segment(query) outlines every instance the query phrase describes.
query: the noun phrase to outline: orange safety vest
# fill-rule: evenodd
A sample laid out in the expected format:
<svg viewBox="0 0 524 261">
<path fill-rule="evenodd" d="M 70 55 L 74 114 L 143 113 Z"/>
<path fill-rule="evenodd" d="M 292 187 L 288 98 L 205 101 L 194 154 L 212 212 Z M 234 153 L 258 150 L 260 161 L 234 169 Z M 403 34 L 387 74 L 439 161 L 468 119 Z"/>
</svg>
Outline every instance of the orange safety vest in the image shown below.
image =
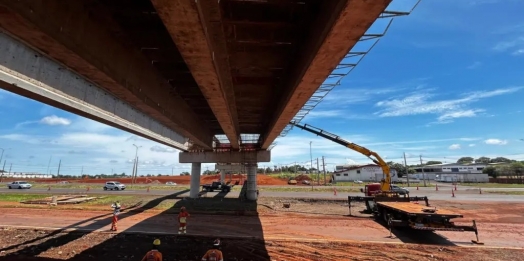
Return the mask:
<svg viewBox="0 0 524 261">
<path fill-rule="evenodd" d="M 154 249 L 152 250 L 147 252 L 146 254 L 141 261 L 162 261 L 163 259 L 162 255 L 158 250 Z"/>
<path fill-rule="evenodd" d="M 180 212 L 178 216 L 180 224 L 181 223 L 185 223 L 187 222 L 186 218 L 190 216 L 188 212 Z"/>
<path fill-rule="evenodd" d="M 223 255 L 221 251 L 216 249 L 210 249 L 212 250 L 208 250 L 204 256 L 202 257 L 202 261 L 223 261 Z"/>
</svg>

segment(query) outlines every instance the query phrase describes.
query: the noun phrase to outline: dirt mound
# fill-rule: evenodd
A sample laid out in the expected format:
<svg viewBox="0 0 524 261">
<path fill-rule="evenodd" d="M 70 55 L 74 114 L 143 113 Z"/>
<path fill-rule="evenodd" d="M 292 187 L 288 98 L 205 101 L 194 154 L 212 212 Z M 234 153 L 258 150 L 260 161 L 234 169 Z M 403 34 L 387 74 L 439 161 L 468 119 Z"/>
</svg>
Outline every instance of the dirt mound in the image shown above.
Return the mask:
<svg viewBox="0 0 524 261">
<path fill-rule="evenodd" d="M 117 181 L 126 184 L 131 184 L 131 178 L 105 178 L 101 179 L 27 179 L 28 182 L 55 183 L 66 181 L 72 183 L 83 183 L 102 184 L 108 181 Z M 136 181 L 137 184 L 164 184 L 167 182 L 174 182 L 181 185 L 186 185 L 190 184 L 190 176 L 161 176 L 159 177 L 138 177 Z M 288 180 L 273 177 L 261 174 L 257 174 L 257 181 L 258 185 L 286 185 Z M 212 175 L 201 175 L 201 184 L 206 184 L 221 180 L 220 179 L 220 174 L 216 174 Z M 233 182 L 239 181 L 241 183 L 246 180 L 247 176 L 246 174 L 226 174 L 226 181 L 230 180 Z"/>
</svg>

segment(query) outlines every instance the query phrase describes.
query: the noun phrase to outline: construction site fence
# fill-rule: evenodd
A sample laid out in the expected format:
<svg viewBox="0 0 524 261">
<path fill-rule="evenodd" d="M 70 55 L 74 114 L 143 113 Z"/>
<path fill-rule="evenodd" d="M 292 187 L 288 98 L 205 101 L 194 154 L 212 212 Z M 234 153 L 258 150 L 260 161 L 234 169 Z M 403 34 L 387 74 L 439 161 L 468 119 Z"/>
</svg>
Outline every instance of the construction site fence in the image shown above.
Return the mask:
<svg viewBox="0 0 524 261">
<path fill-rule="evenodd" d="M 524 178 L 489 178 L 489 182 L 492 183 L 513 184 L 524 184 Z"/>
</svg>

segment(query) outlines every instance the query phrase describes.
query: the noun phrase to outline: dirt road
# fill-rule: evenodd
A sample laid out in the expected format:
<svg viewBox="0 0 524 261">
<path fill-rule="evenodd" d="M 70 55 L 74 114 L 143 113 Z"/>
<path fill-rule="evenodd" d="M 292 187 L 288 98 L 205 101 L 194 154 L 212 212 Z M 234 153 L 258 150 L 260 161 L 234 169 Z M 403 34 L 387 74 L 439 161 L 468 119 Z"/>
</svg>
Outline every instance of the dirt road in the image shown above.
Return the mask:
<svg viewBox="0 0 524 261">
<path fill-rule="evenodd" d="M 288 238 L 299 239 L 348 240 L 399 243 L 419 243 L 469 246 L 474 234 L 470 232 L 456 232 L 422 233 L 394 231 L 394 238 L 389 238 L 389 232 L 384 226 L 365 216 L 349 217 L 347 207 L 343 202 L 306 202 L 298 200 L 291 201 L 293 206 L 289 209 L 284 209 L 275 201 L 265 203 L 271 208 L 260 208 L 258 216 L 193 215 L 189 224 L 188 233 L 203 236 L 216 235 L 236 237 L 250 237 L 262 239 L 284 239 Z M 434 205 L 455 210 L 463 214 L 465 218 L 456 220 L 469 224 L 473 218 L 477 221 L 480 233 L 480 238 L 487 246 L 508 247 L 524 247 L 524 241 L 514 239 L 524 237 L 524 206 L 508 203 L 442 202 L 434 201 Z M 35 227 L 63 229 L 61 228 L 101 231 L 107 231 L 110 226 L 110 212 L 84 211 L 20 209 L 4 209 L 0 215 L 0 227 Z M 175 215 L 153 211 L 139 213 L 124 213 L 120 216 L 119 230 L 129 232 L 146 232 L 171 234 L 176 232 Z"/>
<path fill-rule="evenodd" d="M 108 233 L 111 218 L 109 211 L 67 210 L 19 208 L 3 208 L 0 214 L 0 260 L 33 260 L 44 261 L 67 260 L 136 260 L 148 250 L 153 239 L 158 236 L 162 241 L 162 251 L 166 260 L 199 260 L 214 238 L 220 236 L 224 243 L 223 249 L 227 260 L 286 260 L 290 261 L 309 260 L 453 260 L 524 260 L 524 251 L 520 249 L 503 249 L 499 247 L 524 247 L 524 241 L 518 239 L 523 237 L 524 225 L 524 206 L 511 203 L 488 203 L 445 201 L 432 201 L 433 205 L 455 210 L 464 214 L 465 218 L 459 221 L 469 222 L 473 217 L 478 221 L 481 239 L 487 245 L 480 247 L 471 245 L 470 240 L 474 238 L 473 233 L 419 233 L 394 231 L 394 238 L 389 238 L 389 232 L 382 225 L 367 217 L 348 216 L 348 208 L 345 201 L 326 201 L 311 199 L 260 199 L 257 216 L 194 214 L 189 218 L 188 235 L 175 236 L 176 230 L 175 215 L 168 211 L 151 210 L 124 212 L 120 215 L 119 234 Z M 292 205 L 289 209 L 281 208 L 284 201 Z"/>
</svg>

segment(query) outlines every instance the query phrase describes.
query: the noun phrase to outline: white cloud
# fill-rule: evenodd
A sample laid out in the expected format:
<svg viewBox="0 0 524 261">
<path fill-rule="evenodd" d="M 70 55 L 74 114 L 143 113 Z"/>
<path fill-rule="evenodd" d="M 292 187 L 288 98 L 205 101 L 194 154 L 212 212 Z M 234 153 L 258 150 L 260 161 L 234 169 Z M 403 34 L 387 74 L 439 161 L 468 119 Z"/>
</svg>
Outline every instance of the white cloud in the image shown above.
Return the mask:
<svg viewBox="0 0 524 261">
<path fill-rule="evenodd" d="M 468 110 L 456 111 L 450 112 L 443 114 L 436 119 L 440 122 L 449 122 L 456 118 L 471 117 L 476 117 L 478 112 L 482 112 L 485 111 L 480 109 L 472 110 L 474 109 L 470 109 Z"/>
<path fill-rule="evenodd" d="M 174 153 L 178 151 L 178 150 L 164 146 L 160 146 L 156 145 L 150 148 L 151 151 L 165 153 Z"/>
<path fill-rule="evenodd" d="M 493 138 L 491 139 L 487 139 L 483 142 L 486 144 L 493 145 L 506 145 L 508 143 L 507 140 L 493 139 Z"/>
<path fill-rule="evenodd" d="M 483 63 L 476 61 L 478 62 L 475 62 L 472 64 L 468 66 L 467 65 L 467 69 L 475 69 L 481 66 L 482 64 Z"/>
<path fill-rule="evenodd" d="M 461 149 L 461 145 L 459 144 L 453 144 L 449 146 L 448 149 L 453 150 Z"/>
<path fill-rule="evenodd" d="M 512 87 L 510 88 L 498 89 L 490 91 L 486 91 L 474 92 L 463 95 L 463 97 L 454 99 L 432 100 L 436 95 L 429 92 L 421 92 L 413 93 L 403 98 L 397 98 L 381 101 L 376 103 L 376 106 L 384 108 L 383 110 L 373 113 L 381 117 L 393 117 L 410 115 L 433 114 L 439 114 L 438 121 L 442 123 L 447 123 L 452 122 L 454 118 L 469 117 L 473 117 L 477 116 L 477 113 L 485 110 L 479 109 L 469 109 L 465 107 L 474 102 L 484 99 L 497 96 L 516 92 L 520 90 L 524 87 Z"/>
<path fill-rule="evenodd" d="M 470 144 L 467 146 L 472 147 L 476 146 L 476 144 Z"/>
<path fill-rule="evenodd" d="M 513 52 L 512 55 L 524 55 L 524 47 L 523 49 L 519 49 Z"/>
<path fill-rule="evenodd" d="M 520 36 L 512 40 L 507 40 L 499 42 L 493 47 L 493 50 L 500 52 L 509 52 L 514 55 L 519 55 L 524 53 L 524 36 Z"/>
<path fill-rule="evenodd" d="M 41 119 L 40 122 L 40 123 L 48 125 L 70 125 L 71 123 L 72 122 L 68 119 L 59 117 L 55 115 L 50 115 L 52 116 L 47 116 Z"/>
</svg>

